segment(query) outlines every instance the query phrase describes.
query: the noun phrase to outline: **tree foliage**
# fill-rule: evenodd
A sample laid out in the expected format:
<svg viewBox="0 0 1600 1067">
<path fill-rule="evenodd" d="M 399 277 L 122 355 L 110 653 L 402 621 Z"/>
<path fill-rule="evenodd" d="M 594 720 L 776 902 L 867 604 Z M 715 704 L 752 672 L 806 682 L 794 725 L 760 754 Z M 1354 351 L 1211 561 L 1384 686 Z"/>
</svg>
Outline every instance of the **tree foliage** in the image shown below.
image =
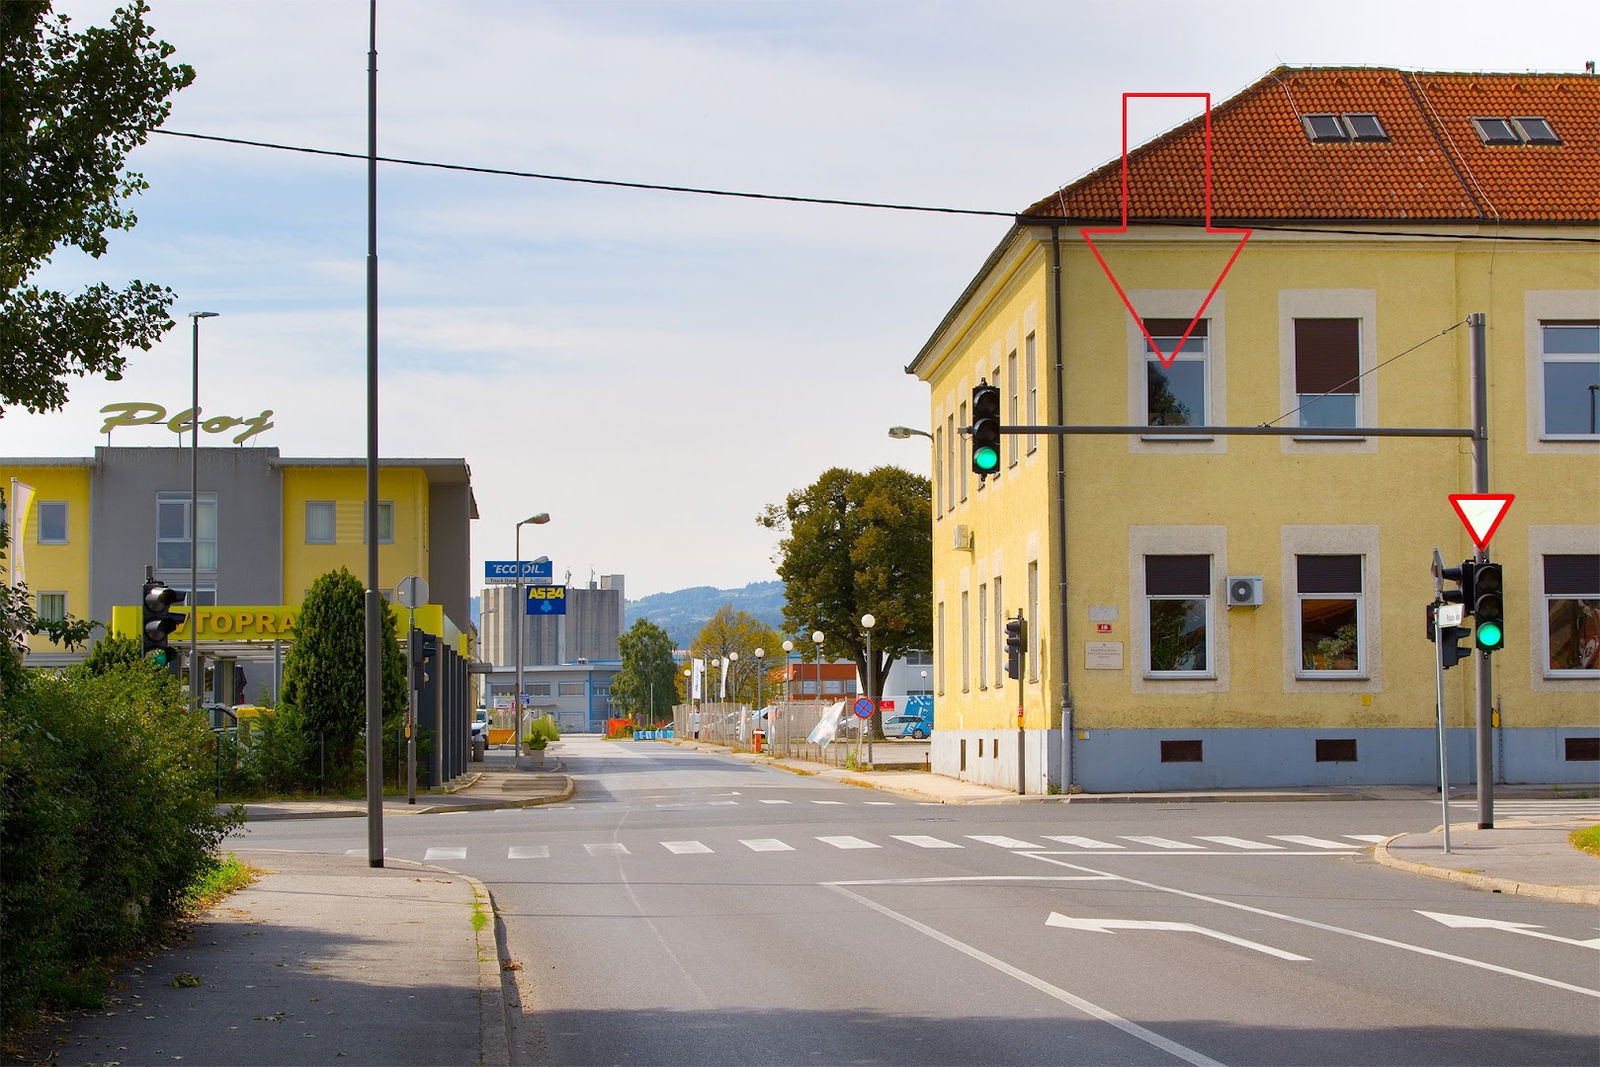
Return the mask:
<svg viewBox="0 0 1600 1067">
<path fill-rule="evenodd" d="M 313 759 L 319 748 L 326 760 L 328 781 L 338 783 L 355 779 L 362 768 L 359 744 L 365 732 L 365 594 L 361 582 L 345 568 L 320 575 L 308 589 L 295 622 L 295 641 L 285 659 L 281 701 L 296 712 L 308 739 L 308 756 Z M 381 633 L 384 716 L 390 721 L 405 708 L 405 668 L 391 614 L 385 607 Z"/>
<path fill-rule="evenodd" d="M 881 698 L 885 673 L 892 660 L 932 646 L 932 609 L 931 485 L 927 478 L 901 468 L 885 466 L 863 473 L 832 467 L 809 486 L 790 493 L 782 505 L 769 505 L 757 522 L 783 534 L 779 544 L 778 574 L 786 586 L 785 620 L 792 631 L 808 638 L 812 630 L 823 631 L 825 656 L 850 658 L 865 679 L 870 673 L 873 700 Z M 860 619 L 872 613 L 872 671 L 867 671 L 866 640 Z M 881 714 L 874 714 L 873 729 L 881 734 Z"/>
<path fill-rule="evenodd" d="M 631 716 L 639 716 L 646 725 L 669 720 L 672 707 L 678 696 L 678 671 L 670 638 L 664 629 L 645 619 L 640 619 L 618 639 L 621 667 L 611 684 L 611 701 Z"/>
<path fill-rule="evenodd" d="M 91 27 L 74 34 L 65 15 L 51 16 L 49 0 L 2 0 L 0 7 L 0 206 L 0 417 L 9 404 L 37 412 L 59 409 L 67 400 L 67 378 L 121 371 L 126 348 L 148 349 L 174 324 L 168 313 L 174 295 L 169 288 L 135 280 L 122 289 L 98 283 L 66 295 L 29 282 L 60 248 L 72 246 L 97 259 L 107 251 L 109 230 L 130 230 L 138 219 L 123 203 L 148 187 L 140 174 L 124 170 L 127 158 L 169 114 L 171 95 L 193 82 L 194 72 L 188 65 L 166 63 L 175 49 L 156 39 L 144 20 L 149 8 L 140 0 L 117 9 L 108 27 Z"/>
<path fill-rule="evenodd" d="M 709 661 L 738 654 L 728 671 L 728 701 L 753 704 L 772 689 L 770 679 L 764 676 L 758 686 L 757 674 L 768 675 L 773 668 L 781 665 L 781 637 L 767 625 L 747 612 L 724 605 L 707 622 L 691 643 L 691 656 Z M 721 671 L 712 667 L 708 671 L 708 700 L 720 694 Z M 757 648 L 763 651 L 763 657 L 755 657 Z"/>
</svg>

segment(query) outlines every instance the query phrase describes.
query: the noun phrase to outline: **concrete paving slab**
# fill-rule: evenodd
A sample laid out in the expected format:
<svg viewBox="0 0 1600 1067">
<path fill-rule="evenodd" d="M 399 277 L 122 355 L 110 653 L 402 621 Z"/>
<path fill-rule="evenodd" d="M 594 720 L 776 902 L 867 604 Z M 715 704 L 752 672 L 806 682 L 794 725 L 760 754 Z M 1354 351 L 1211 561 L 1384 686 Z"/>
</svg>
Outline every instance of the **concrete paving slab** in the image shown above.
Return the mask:
<svg viewBox="0 0 1600 1067">
<path fill-rule="evenodd" d="M 1600 907 L 1600 858 L 1572 847 L 1567 839 L 1572 830 L 1595 824 L 1595 819 L 1550 817 L 1497 823 L 1494 829 L 1479 830 L 1475 823 L 1451 824 L 1451 852 L 1443 852 L 1443 832 L 1400 835 L 1376 846 L 1375 859 L 1386 865 L 1418 874 L 1450 880 L 1484 891 Z"/>
</svg>

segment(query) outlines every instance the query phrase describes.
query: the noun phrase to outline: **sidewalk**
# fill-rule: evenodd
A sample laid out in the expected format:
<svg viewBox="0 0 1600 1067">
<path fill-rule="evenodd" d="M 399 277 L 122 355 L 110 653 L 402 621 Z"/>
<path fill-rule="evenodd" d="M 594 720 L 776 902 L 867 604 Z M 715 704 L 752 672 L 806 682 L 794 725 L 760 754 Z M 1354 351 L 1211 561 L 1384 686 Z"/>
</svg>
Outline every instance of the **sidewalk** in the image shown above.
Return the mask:
<svg viewBox="0 0 1600 1067">
<path fill-rule="evenodd" d="M 469 763 L 467 773 L 446 787 L 449 792 L 418 793 L 415 804 L 408 803 L 406 796 L 386 796 L 383 801 L 384 817 L 463 811 L 527 807 L 564 801 L 573 796 L 574 784 L 557 759 L 547 755 L 544 770 L 518 770 L 513 750 L 507 745 L 489 749 L 483 762 Z M 367 816 L 366 799 L 320 798 L 244 804 L 247 821 Z"/>
<path fill-rule="evenodd" d="M 394 859 L 374 869 L 362 857 L 240 849 L 239 858 L 270 873 L 209 911 L 188 927 L 189 941 L 138 962 L 121 975 L 107 1008 L 66 1015 L 65 1024 L 40 1027 L 6 1063 L 254 1065 L 404 1065 L 509 1064 L 506 1013 L 488 892 L 477 880 L 430 865 Z M 474 927 L 475 911 L 490 920 L 481 930 Z"/>
<path fill-rule="evenodd" d="M 1574 849 L 1567 839 L 1570 831 L 1600 822 L 1597 816 L 1496 820 L 1496 829 L 1479 831 L 1474 823 L 1452 824 L 1452 853 L 1442 852 L 1442 833 L 1399 835 L 1373 847 L 1377 862 L 1411 873 L 1450 880 L 1485 891 L 1600 907 L 1600 858 Z M 922 802 L 989 805 L 1042 803 L 1079 804 L 1120 803 L 1190 804 L 1212 802 L 1258 802 L 1437 799 L 1437 792 L 1423 787 L 1362 787 L 1282 790 L 1223 790 L 1182 792 L 1021 796 L 1009 791 L 921 771 L 851 771 L 824 764 L 738 752 L 707 742 L 675 740 L 677 746 L 725 753 L 739 759 L 843 784 L 876 789 Z M 1501 788 L 1496 796 L 1549 797 L 1549 789 Z"/>
</svg>

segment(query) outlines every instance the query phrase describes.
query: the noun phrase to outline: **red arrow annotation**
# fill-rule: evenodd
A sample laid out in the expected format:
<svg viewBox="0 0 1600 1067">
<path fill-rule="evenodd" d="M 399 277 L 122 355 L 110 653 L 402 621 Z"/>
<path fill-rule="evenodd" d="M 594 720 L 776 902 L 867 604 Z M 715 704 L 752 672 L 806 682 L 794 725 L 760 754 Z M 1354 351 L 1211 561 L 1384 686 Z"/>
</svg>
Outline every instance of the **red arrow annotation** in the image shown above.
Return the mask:
<svg viewBox="0 0 1600 1067">
<path fill-rule="evenodd" d="M 1514 494 L 1450 494 L 1448 499 L 1478 550 L 1485 550 L 1514 499 Z"/>
<path fill-rule="evenodd" d="M 1080 232 L 1152 350 L 1156 352 L 1164 367 L 1169 367 L 1186 343 L 1254 230 L 1246 228 L 1217 228 L 1212 225 L 1212 164 L 1211 97 L 1209 93 L 1123 93 L 1122 98 L 1121 212 L 1121 225 L 1116 228 L 1083 228 Z M 1238 244 L 1171 353 L 1162 352 L 1145 326 L 1141 317 L 1093 240 L 1092 234 L 1125 234 L 1128 228 L 1128 101 L 1133 98 L 1171 99 L 1196 98 L 1204 100 L 1204 212 L 1206 233 L 1241 234 Z"/>
</svg>

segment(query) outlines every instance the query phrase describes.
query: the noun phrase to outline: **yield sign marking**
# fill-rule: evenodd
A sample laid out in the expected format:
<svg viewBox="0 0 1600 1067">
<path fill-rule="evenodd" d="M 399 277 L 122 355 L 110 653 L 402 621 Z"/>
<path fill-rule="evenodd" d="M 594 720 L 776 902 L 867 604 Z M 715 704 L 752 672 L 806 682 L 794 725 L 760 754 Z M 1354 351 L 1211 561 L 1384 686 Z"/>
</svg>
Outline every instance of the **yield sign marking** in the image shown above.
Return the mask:
<svg viewBox="0 0 1600 1067">
<path fill-rule="evenodd" d="M 1514 494 L 1450 494 L 1448 499 L 1463 523 L 1478 550 L 1485 550 L 1514 498 Z"/>
<path fill-rule="evenodd" d="M 1600 950 L 1600 938 L 1580 940 L 1540 932 L 1538 925 L 1501 920 L 1496 920 L 1418 910 L 1419 914 L 1452 928 L 1470 928 L 1493 929 L 1583 947 Z"/>
<path fill-rule="evenodd" d="M 1310 961 L 1306 957 L 1189 923 L 1180 922 L 1110 919 L 1075 918 L 1052 912 L 1046 920 L 1046 925 L 1101 933 L 1111 933 L 1118 929 L 1129 930 L 1152 930 L 1196 933 L 1283 959 L 1291 961 Z"/>
</svg>

